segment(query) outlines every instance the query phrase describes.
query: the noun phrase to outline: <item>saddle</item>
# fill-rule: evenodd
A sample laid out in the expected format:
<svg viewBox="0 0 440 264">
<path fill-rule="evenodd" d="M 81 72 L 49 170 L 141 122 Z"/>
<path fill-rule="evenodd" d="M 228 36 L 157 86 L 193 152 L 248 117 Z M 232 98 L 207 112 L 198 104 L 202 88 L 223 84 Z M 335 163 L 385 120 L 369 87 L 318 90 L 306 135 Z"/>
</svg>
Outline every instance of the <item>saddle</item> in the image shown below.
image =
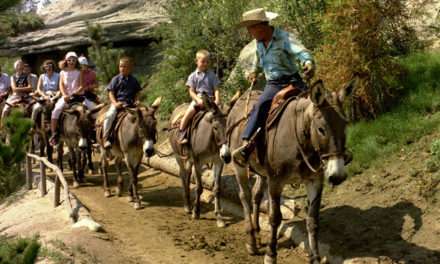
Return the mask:
<svg viewBox="0 0 440 264">
<path fill-rule="evenodd" d="M 187 127 L 187 138 L 189 142 L 190 142 L 193 132 L 196 128 L 205 115 L 209 112 L 208 111 L 200 110 L 202 111 L 198 111 L 190 121 Z M 179 126 L 180 128 L 180 123 L 183 117 L 183 115 L 179 115 L 175 120 L 173 120 L 172 128 L 176 131 L 178 131 Z M 178 145 L 178 154 L 183 156 L 187 156 L 187 147 L 183 145 Z"/>
<path fill-rule="evenodd" d="M 287 106 L 290 102 L 297 99 L 302 93 L 302 91 L 296 88 L 291 86 L 286 86 L 288 87 L 284 88 L 276 94 L 272 102 L 266 123 L 266 130 L 271 128 L 279 119 Z"/>
</svg>

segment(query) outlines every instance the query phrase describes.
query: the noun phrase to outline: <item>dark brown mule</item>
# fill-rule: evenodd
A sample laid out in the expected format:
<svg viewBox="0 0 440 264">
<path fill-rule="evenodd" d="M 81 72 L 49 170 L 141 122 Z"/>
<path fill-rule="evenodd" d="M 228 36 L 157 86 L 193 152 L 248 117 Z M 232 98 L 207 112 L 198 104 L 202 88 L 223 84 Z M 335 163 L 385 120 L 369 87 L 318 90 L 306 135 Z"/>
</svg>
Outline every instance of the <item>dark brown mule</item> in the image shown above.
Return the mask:
<svg viewBox="0 0 440 264">
<path fill-rule="evenodd" d="M 104 146 L 102 126 L 107 109 L 107 107 L 101 110 L 96 121 L 97 127 L 97 139 L 101 149 L 101 170 L 104 181 L 103 185 L 104 189 L 104 194 L 107 198 L 111 196 L 108 180 L 108 159 L 114 155 L 116 167 L 118 171 L 118 180 L 117 195 L 121 197 L 123 188 L 123 181 L 121 169 L 123 159 L 129 171 L 130 179 L 129 191 L 130 193 L 130 202 L 133 201 L 135 209 L 140 209 L 142 206 L 139 198 L 137 185 L 138 181 L 138 174 L 143 156 L 151 157 L 154 153 L 154 143 L 156 142 L 157 134 L 156 122 L 155 114 L 160 105 L 161 98 L 157 98 L 151 107 L 141 106 L 132 109 L 126 108 L 121 120 L 115 120 L 118 124 L 114 133 L 114 141 L 110 150 L 106 150 Z"/>
<path fill-rule="evenodd" d="M 226 115 L 218 108 L 216 104 L 206 97 L 204 99 L 205 110 L 199 113 L 195 116 L 190 129 L 190 139 L 187 146 L 183 146 L 179 144 L 179 131 L 176 123 L 187 108 L 188 104 L 181 105 L 175 109 L 171 117 L 170 126 L 173 128 L 169 135 L 169 140 L 174 152 L 174 155 L 179 166 L 183 189 L 184 209 L 186 213 L 190 213 L 193 206 L 192 218 L 196 219 L 200 219 L 200 197 L 203 191 L 202 180 L 202 166 L 209 163 L 213 163 L 215 204 L 215 211 L 218 227 L 224 227 L 225 225 L 221 215 L 221 206 L 220 202 L 221 186 L 221 176 L 223 169 L 224 163 L 229 163 L 231 159 L 231 154 L 227 142 L 226 133 L 226 116 L 229 110 L 226 111 Z M 193 165 L 195 170 L 196 189 L 194 207 L 190 201 L 190 180 Z"/>
<path fill-rule="evenodd" d="M 69 151 L 69 165 L 73 172 L 74 180 L 73 186 L 77 188 L 84 179 L 84 173 L 87 162 L 88 138 L 93 125 L 92 120 L 92 115 L 100 110 L 103 106 L 99 106 L 89 111 L 82 103 L 75 103 L 64 110 L 60 118 L 59 130 L 60 139 L 57 148 L 57 156 L 58 164 L 61 169 L 63 168 L 63 144 L 66 143 Z"/>
<path fill-rule="evenodd" d="M 260 227 L 258 220 L 260 204 L 267 185 L 269 199 L 271 235 L 268 250 L 265 257 L 265 264 L 276 263 L 277 249 L 277 231 L 282 219 L 280 208 L 281 193 L 286 184 L 300 182 L 306 185 L 309 205 L 307 215 L 307 226 L 310 250 L 311 262 L 315 264 L 320 262 L 320 255 L 318 249 L 318 231 L 319 211 L 324 179 L 334 186 L 343 182 L 347 176 L 345 170 L 345 130 L 347 123 L 341 107 L 345 95 L 352 91 L 352 83 L 339 93 L 330 94 L 325 90 L 321 81 L 312 85 L 309 97 L 290 101 L 278 121 L 269 128 L 266 133 L 267 149 L 264 166 L 259 165 L 254 153 L 249 162 L 249 168 L 259 175 L 251 193 L 249 186 L 248 170 L 234 162 L 234 168 L 239 188 L 241 201 L 247 225 L 248 240 L 246 244 L 249 253 L 254 254 L 258 253 L 257 243 Z M 247 93 L 242 96 L 232 110 L 228 118 L 228 132 L 230 132 L 230 143 L 231 149 L 236 149 L 242 144 L 241 138 L 247 114 L 244 109 L 250 110 L 257 100 L 259 92 L 253 91 L 249 97 Z"/>
</svg>

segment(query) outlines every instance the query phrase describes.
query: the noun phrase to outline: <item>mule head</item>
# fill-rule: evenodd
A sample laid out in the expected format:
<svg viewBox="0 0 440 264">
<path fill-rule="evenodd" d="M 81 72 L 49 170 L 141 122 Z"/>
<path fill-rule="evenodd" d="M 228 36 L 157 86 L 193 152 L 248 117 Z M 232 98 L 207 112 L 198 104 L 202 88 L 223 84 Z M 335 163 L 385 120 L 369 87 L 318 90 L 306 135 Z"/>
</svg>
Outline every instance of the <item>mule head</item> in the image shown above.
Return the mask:
<svg viewBox="0 0 440 264">
<path fill-rule="evenodd" d="M 212 100 L 204 98 L 205 107 L 208 111 L 205 117 L 205 119 L 211 126 L 213 139 L 215 143 L 219 150 L 219 154 L 221 159 L 226 163 L 231 163 L 231 153 L 229 147 L 227 143 L 226 128 L 226 116 L 216 104 Z"/>
<path fill-rule="evenodd" d="M 89 120 L 88 116 L 88 112 L 87 108 L 83 105 L 81 104 L 80 104 L 72 106 L 70 109 L 65 110 L 66 113 L 72 115 L 76 117 L 76 119 L 74 120 L 72 125 L 78 129 L 78 137 L 79 135 L 78 147 L 83 150 L 87 148 L 88 146 L 88 137 L 90 133 L 93 123 Z"/>
<path fill-rule="evenodd" d="M 149 157 L 153 156 L 155 152 L 154 145 L 157 141 L 157 121 L 155 115 L 161 103 L 161 96 L 154 101 L 151 107 L 145 106 L 139 106 L 136 111 L 136 118 L 138 123 L 139 131 L 139 135 L 143 142 L 143 151 L 146 156 Z"/>
<path fill-rule="evenodd" d="M 324 175 L 331 185 L 340 185 L 347 177 L 347 173 L 345 167 L 347 160 L 345 145 L 346 141 L 346 136 L 345 132 L 348 122 L 342 107 L 344 98 L 352 93 L 354 81 L 336 93 L 330 93 L 325 89 L 322 81 L 318 81 L 311 86 L 310 94 L 310 98 L 313 103 L 313 111 L 311 111 L 310 134 L 313 147 L 317 153 L 319 153 L 321 159 L 324 163 Z"/>
</svg>

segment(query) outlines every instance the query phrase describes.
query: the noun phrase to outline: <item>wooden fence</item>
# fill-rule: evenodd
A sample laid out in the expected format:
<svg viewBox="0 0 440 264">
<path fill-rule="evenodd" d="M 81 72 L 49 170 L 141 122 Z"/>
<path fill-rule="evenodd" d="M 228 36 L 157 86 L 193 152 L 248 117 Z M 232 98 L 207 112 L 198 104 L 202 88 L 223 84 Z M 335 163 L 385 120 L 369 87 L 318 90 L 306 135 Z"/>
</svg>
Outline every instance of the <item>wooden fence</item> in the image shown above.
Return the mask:
<svg viewBox="0 0 440 264">
<path fill-rule="evenodd" d="M 41 182 L 40 183 L 40 192 L 42 197 L 47 196 L 47 182 L 46 169 L 48 168 L 52 170 L 55 174 L 54 185 L 54 195 L 53 199 L 54 207 L 60 206 L 61 202 L 60 198 L 61 194 L 61 187 L 62 185 L 64 199 L 71 212 L 73 212 L 73 208 L 69 191 L 69 187 L 61 169 L 57 166 L 49 162 L 47 158 L 36 155 L 27 152 L 26 161 L 26 184 L 28 189 L 31 190 L 32 189 L 33 181 L 32 160 L 39 162 L 40 170 L 39 170 Z"/>
</svg>

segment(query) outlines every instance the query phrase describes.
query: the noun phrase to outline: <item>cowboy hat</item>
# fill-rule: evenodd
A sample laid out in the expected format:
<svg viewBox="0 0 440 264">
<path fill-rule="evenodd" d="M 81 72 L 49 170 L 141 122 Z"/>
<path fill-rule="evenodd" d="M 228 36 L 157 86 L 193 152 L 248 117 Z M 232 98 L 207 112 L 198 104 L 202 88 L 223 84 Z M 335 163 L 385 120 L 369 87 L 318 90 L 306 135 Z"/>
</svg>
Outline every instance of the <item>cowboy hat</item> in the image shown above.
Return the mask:
<svg viewBox="0 0 440 264">
<path fill-rule="evenodd" d="M 246 27 L 258 24 L 264 22 L 269 22 L 279 16 L 277 13 L 270 12 L 266 11 L 262 8 L 258 8 L 258 9 L 251 10 L 246 12 L 242 14 L 242 18 L 240 23 L 239 24 L 240 27 Z"/>
</svg>

